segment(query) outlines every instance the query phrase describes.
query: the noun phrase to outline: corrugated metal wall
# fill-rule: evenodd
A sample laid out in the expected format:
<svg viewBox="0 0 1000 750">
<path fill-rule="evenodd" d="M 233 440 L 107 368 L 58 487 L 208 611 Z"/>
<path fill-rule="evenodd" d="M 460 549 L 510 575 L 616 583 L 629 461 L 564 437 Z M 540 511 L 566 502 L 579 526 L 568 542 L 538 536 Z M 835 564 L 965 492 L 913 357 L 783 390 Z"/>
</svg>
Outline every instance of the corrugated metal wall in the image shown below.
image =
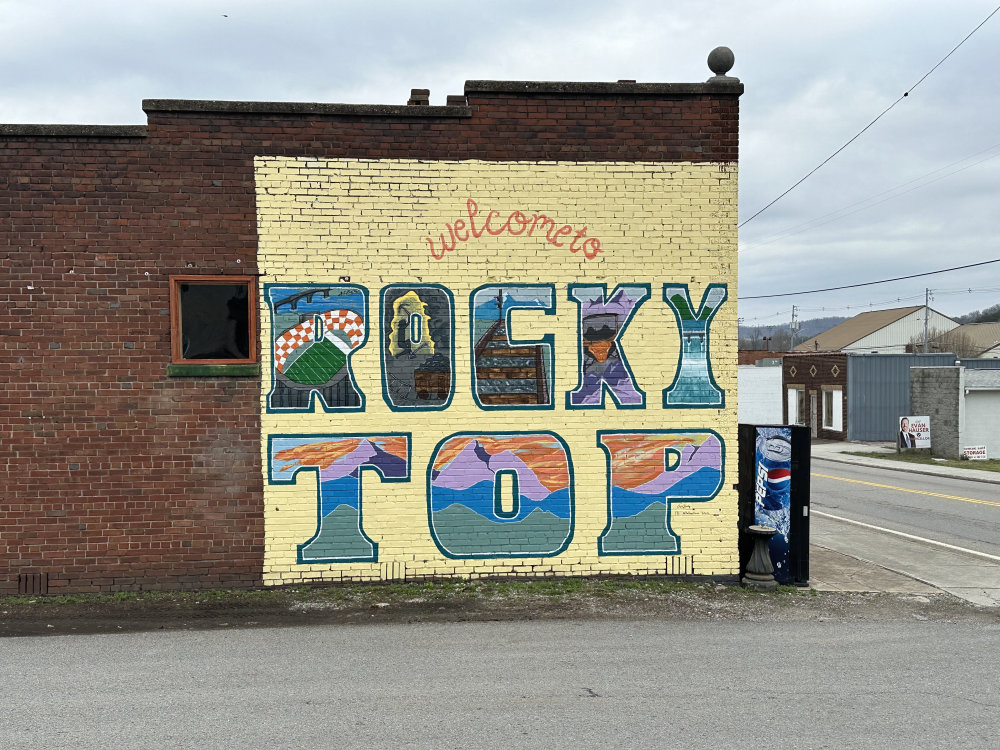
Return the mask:
<svg viewBox="0 0 1000 750">
<path fill-rule="evenodd" d="M 1000 369 L 1000 358 L 969 358 L 961 360 L 961 365 L 969 369 Z"/>
<path fill-rule="evenodd" d="M 915 366 L 953 366 L 956 359 L 953 354 L 938 354 L 852 354 L 848 356 L 848 440 L 867 441 L 892 441 L 896 439 L 898 417 L 910 414 L 909 368 Z"/>
</svg>

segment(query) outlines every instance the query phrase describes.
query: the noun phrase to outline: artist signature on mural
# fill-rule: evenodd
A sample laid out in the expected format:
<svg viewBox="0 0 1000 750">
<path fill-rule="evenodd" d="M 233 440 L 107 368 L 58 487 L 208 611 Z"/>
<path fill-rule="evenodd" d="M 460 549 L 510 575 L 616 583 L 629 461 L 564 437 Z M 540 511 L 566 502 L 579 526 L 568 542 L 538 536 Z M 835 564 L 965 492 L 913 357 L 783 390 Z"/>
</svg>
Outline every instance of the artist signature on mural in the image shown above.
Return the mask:
<svg viewBox="0 0 1000 750">
<path fill-rule="evenodd" d="M 587 225 L 577 230 L 569 224 L 558 225 L 555 220 L 542 213 L 529 214 L 516 210 L 511 212 L 501 224 L 499 211 L 489 210 L 478 228 L 476 220 L 479 215 L 479 205 L 470 197 L 466 204 L 468 220 L 460 219 L 446 224 L 447 234 L 440 233 L 438 246 L 430 237 L 426 237 L 432 258 L 439 260 L 448 252 L 453 252 L 460 243 L 479 238 L 485 233 L 495 236 L 506 234 L 516 236 L 525 235 L 532 237 L 538 229 L 539 237 L 543 234 L 548 243 L 559 248 L 565 247 L 571 236 L 568 248 L 571 253 L 582 252 L 586 259 L 592 259 L 602 252 L 601 243 L 597 238 L 587 237 Z"/>
</svg>

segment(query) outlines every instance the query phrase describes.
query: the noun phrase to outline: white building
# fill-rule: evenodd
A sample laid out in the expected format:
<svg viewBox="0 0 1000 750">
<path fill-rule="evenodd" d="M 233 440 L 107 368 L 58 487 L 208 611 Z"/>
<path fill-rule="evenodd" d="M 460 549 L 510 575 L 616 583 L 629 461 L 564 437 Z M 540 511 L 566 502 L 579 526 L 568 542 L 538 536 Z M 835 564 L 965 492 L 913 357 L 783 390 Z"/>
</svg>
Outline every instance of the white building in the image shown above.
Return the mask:
<svg viewBox="0 0 1000 750">
<path fill-rule="evenodd" d="M 783 424 L 782 393 L 782 369 L 779 362 L 774 366 L 740 365 L 738 369 L 738 422 L 742 424 L 756 424 L 760 425 Z"/>
<path fill-rule="evenodd" d="M 934 337 L 958 327 L 959 323 L 925 306 L 913 306 L 862 313 L 794 347 L 793 352 L 803 352 L 838 351 L 848 353 L 902 354 L 907 352 L 914 342 L 922 342 L 926 331 L 929 337 Z M 918 344 L 917 351 L 922 351 Z"/>
<path fill-rule="evenodd" d="M 910 369 L 911 413 L 930 417 L 931 441 L 931 453 L 950 458 L 959 458 L 965 448 L 986 446 L 988 458 L 1000 458 L 1000 432 L 996 429 L 1000 419 L 1000 369 L 968 369 L 962 366 L 945 367 L 914 367 Z"/>
</svg>

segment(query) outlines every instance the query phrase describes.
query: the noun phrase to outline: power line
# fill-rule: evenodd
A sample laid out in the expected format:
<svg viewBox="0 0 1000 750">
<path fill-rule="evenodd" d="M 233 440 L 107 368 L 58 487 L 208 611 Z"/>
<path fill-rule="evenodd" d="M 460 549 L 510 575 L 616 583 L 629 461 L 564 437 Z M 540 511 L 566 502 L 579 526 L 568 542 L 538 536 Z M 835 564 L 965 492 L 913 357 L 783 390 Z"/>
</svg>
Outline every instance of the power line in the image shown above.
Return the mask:
<svg viewBox="0 0 1000 750">
<path fill-rule="evenodd" d="M 988 288 L 967 288 L 955 289 L 933 290 L 935 294 L 939 294 L 945 296 L 965 294 L 981 293 L 1000 292 L 1000 288 L 996 287 L 992 287 Z"/>
<path fill-rule="evenodd" d="M 952 267 L 938 270 L 874 281 L 832 287 L 794 292 L 751 296 L 742 296 L 740 300 L 748 300 L 795 296 L 848 289 L 874 285 L 922 277 L 959 270 L 987 265 L 1000 262 L 1000 258 L 992 260 Z"/>
<path fill-rule="evenodd" d="M 827 305 L 815 307 L 796 306 L 800 312 L 821 312 L 834 313 L 891 304 L 901 304 L 924 299 L 925 294 L 921 293 L 905 296 L 897 296 L 885 299 L 838 306 Z M 956 289 L 931 289 L 932 294 L 942 296 L 951 296 L 1000 292 L 1000 287 L 974 288 Z M 774 314 L 776 315 L 788 314 L 782 311 Z"/>
<path fill-rule="evenodd" d="M 894 297 L 887 299 L 837 306 L 828 305 L 817 307 L 795 307 L 799 312 L 835 314 L 880 306 L 893 303 L 900 304 L 924 299 L 926 293 L 912 295 Z M 786 318 L 789 314 L 787 310 L 782 310 L 768 315 L 748 316 L 741 318 L 741 327 L 774 327 L 769 323 L 762 323 L 762 321 L 769 321 L 775 318 Z M 950 296 L 971 294 L 994 293 L 1000 292 L 1000 287 L 973 288 L 969 287 L 958 289 L 931 289 L 932 294 L 939 296 Z"/>
<path fill-rule="evenodd" d="M 739 318 L 743 322 L 739 324 L 745 327 L 754 327 L 750 324 L 757 324 L 761 321 L 771 320 L 786 315 L 786 313 L 782 311 L 763 316 L 759 316 L 751 318 Z"/>
<path fill-rule="evenodd" d="M 927 78 L 998 12 L 1000 9 L 999 5 L 961 41 L 914 84 L 880 113 L 870 122 L 856 134 L 794 184 L 747 219 L 737 226 L 741 228 L 760 215 L 791 192 L 850 145 L 869 129 L 908 95 Z"/>
<path fill-rule="evenodd" d="M 863 307 L 868 307 L 879 306 L 889 304 L 900 304 L 924 298 L 924 293 L 918 295 L 899 296 L 881 300 L 839 306 L 803 307 L 800 306 L 796 308 L 802 312 L 822 312 L 833 313 L 853 310 Z"/>
</svg>

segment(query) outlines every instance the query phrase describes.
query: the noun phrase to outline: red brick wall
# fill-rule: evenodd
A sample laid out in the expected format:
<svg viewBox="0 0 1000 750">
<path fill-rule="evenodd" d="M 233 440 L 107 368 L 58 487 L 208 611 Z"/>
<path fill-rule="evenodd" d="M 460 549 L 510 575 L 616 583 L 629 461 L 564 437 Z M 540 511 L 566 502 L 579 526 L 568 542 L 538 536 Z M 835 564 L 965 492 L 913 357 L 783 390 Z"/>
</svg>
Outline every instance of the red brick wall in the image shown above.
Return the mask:
<svg viewBox="0 0 1000 750">
<path fill-rule="evenodd" d="M 148 130 L 0 127 L 0 455 L 3 471 L 0 505 L 0 594 L 17 592 L 18 575 L 48 573 L 50 593 L 257 585 L 261 579 L 263 534 L 259 378 L 171 378 L 165 373 L 170 359 L 168 284 L 169 274 L 255 274 L 257 250 L 252 157 L 259 155 L 336 157 L 516 160 L 737 161 L 738 83 L 713 86 L 544 84 L 538 92 L 510 93 L 515 86 L 470 82 L 467 107 L 304 107 L 300 113 L 266 113 L 267 106 L 217 106 L 209 112 L 192 103 L 147 102 Z"/>
</svg>

